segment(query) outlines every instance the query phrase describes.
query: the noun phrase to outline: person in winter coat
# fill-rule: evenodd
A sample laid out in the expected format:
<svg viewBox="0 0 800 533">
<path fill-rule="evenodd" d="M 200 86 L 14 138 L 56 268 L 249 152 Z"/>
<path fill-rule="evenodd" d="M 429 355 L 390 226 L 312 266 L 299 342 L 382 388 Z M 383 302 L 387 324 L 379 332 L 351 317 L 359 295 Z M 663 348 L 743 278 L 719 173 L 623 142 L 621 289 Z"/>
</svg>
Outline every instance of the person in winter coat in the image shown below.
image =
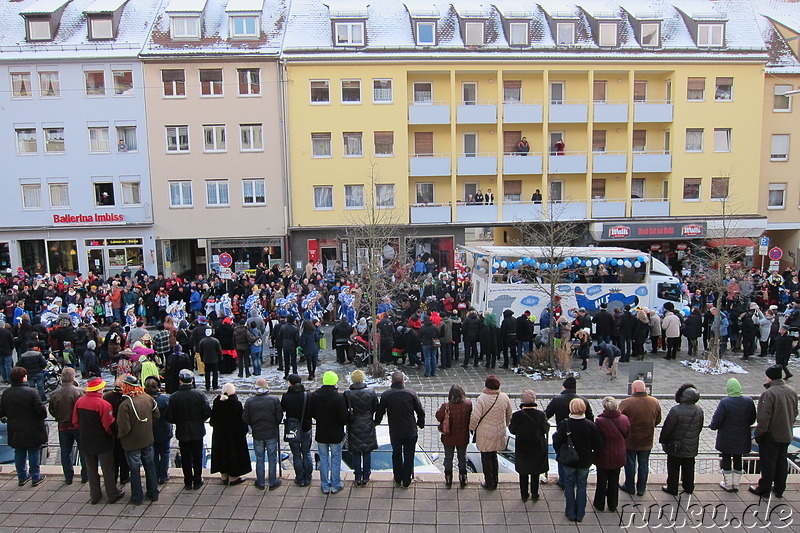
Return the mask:
<svg viewBox="0 0 800 533">
<path fill-rule="evenodd" d="M 347 358 L 347 350 L 349 345 L 349 341 L 354 332 L 354 328 L 349 323 L 345 317 L 335 324 L 332 330 L 332 340 L 336 353 L 337 363 L 344 364 Z"/>
<path fill-rule="evenodd" d="M 510 364 L 516 368 L 519 364 L 519 355 L 517 349 L 517 320 L 514 316 L 513 310 L 507 309 L 503 311 L 503 320 L 501 324 L 499 337 L 502 346 L 503 360 L 503 364 L 500 368 L 509 369 L 509 350 L 511 353 Z"/>
<path fill-rule="evenodd" d="M 158 379 L 154 377 L 149 377 L 145 383 L 145 392 L 154 399 L 161 415 L 158 419 L 154 420 L 153 427 L 153 433 L 154 441 L 153 446 L 158 484 L 163 486 L 169 478 L 168 474 L 170 454 L 170 446 L 173 433 L 173 426 L 165 418 L 166 412 L 169 404 L 170 396 L 160 391 L 160 383 Z"/>
<path fill-rule="evenodd" d="M 661 319 L 656 310 L 651 310 L 649 313 L 649 334 L 651 342 L 651 353 L 654 354 L 658 353 L 659 346 L 662 335 Z"/>
<path fill-rule="evenodd" d="M 179 377 L 180 371 L 184 369 L 192 370 L 193 366 L 192 362 L 188 355 L 184 352 L 181 345 L 177 344 L 173 349 L 166 361 L 165 373 L 165 377 L 164 381 L 167 394 L 171 394 L 178 390 L 180 382 Z M 147 378 L 145 378 L 145 385 L 147 382 Z"/>
<path fill-rule="evenodd" d="M 488 313 L 484 316 L 483 325 L 479 331 L 480 345 L 480 357 L 485 359 L 485 366 L 487 369 L 496 367 L 496 362 L 500 352 L 500 333 L 497 324 L 497 317 L 492 313 Z"/>
<path fill-rule="evenodd" d="M 344 429 L 347 422 L 347 410 L 343 396 L 337 391 L 338 375 L 332 371 L 326 371 L 323 375 L 323 386 L 312 393 L 309 398 L 308 407 L 310 414 L 316 422 L 316 438 L 319 454 L 319 466 L 321 489 L 324 494 L 335 494 L 342 491 L 341 470 L 342 445 L 344 438 Z"/>
<path fill-rule="evenodd" d="M 620 412 L 615 398 L 608 396 L 603 399 L 602 403 L 604 410 L 597 418 L 595 423 L 603 439 L 603 447 L 595 454 L 595 463 L 597 467 L 597 482 L 593 505 L 598 511 L 603 511 L 607 502 L 608 511 L 616 512 L 619 497 L 619 476 L 621 468 L 625 466 L 627 458 L 626 441 L 630 431 L 630 422 L 627 416 Z"/>
<path fill-rule="evenodd" d="M 726 381 L 727 397 L 720 401 L 709 425 L 709 429 L 717 431 L 715 449 L 721 453 L 721 466 L 723 478 L 719 485 L 728 492 L 736 492 L 743 472 L 742 465 L 742 456 L 748 454 L 751 449 L 751 427 L 756 419 L 756 411 L 755 406 L 751 398 L 742 395 L 742 388 L 737 378 L 731 378 Z"/>
<path fill-rule="evenodd" d="M 595 325 L 595 338 L 598 343 L 611 343 L 611 339 L 614 328 L 614 317 L 607 310 L 607 303 L 600 303 L 600 310 L 596 313 L 592 319 L 592 321 Z"/>
<path fill-rule="evenodd" d="M 524 356 L 530 352 L 532 348 L 531 344 L 533 340 L 533 324 L 530 319 L 530 311 L 526 311 L 517 318 L 517 338 L 519 359 L 521 360 Z"/>
<path fill-rule="evenodd" d="M 476 311 L 471 310 L 462 323 L 462 332 L 464 343 L 465 354 L 463 367 L 465 368 L 469 366 L 471 360 L 474 360 L 474 366 L 478 366 L 479 356 L 478 343 L 480 339 L 480 331 L 482 328 L 482 324 L 481 320 L 478 316 Z"/>
<path fill-rule="evenodd" d="M 536 395 L 531 389 L 522 390 L 520 409 L 513 413 L 509 426 L 509 432 L 516 436 L 515 451 L 515 469 L 519 476 L 519 483 L 522 502 L 526 502 L 530 496 L 535 501 L 539 499 L 539 476 L 549 471 L 547 435 L 550 427 L 545 414 L 537 408 Z"/>
<path fill-rule="evenodd" d="M 753 353 L 753 349 L 756 336 L 756 327 L 753 318 L 753 310 L 742 310 L 739 314 L 739 323 L 742 346 L 742 360 L 747 360 Z M 757 306 L 756 302 L 751 305 Z"/>
<path fill-rule="evenodd" d="M 688 356 L 690 357 L 697 356 L 698 340 L 702 333 L 702 317 L 699 308 L 693 308 L 688 317 L 686 317 L 683 334 L 687 338 L 688 344 Z"/>
<path fill-rule="evenodd" d="M 439 337 L 441 345 L 440 350 L 441 357 L 440 364 L 440 368 L 451 368 L 453 359 L 454 348 L 453 339 L 453 329 L 452 314 L 445 314 L 441 320 L 439 332 Z"/>
<path fill-rule="evenodd" d="M 562 464 L 561 449 L 570 437 L 578 458 L 577 462 L 563 465 L 564 476 L 563 481 L 566 500 L 565 513 L 567 519 L 580 523 L 584 517 L 587 497 L 587 484 L 589 469 L 593 462 L 595 454 L 603 447 L 602 435 L 594 423 L 586 418 L 586 402 L 580 398 L 573 398 L 569 404 L 569 417 L 561 421 L 556 432 L 553 436 L 553 442 L 559 464 Z"/>
<path fill-rule="evenodd" d="M 584 402 L 585 406 L 584 412 L 585 416 L 588 420 L 594 420 L 594 418 L 591 407 L 586 400 L 578 396 L 576 391 L 577 385 L 577 381 L 573 376 L 569 376 L 562 382 L 562 391 L 560 395 L 553 398 L 548 404 L 545 413 L 548 419 L 555 417 L 555 423 L 556 427 L 570 415 L 570 404 L 572 399 L 579 398 Z M 563 488 L 563 466 L 558 462 L 558 479 L 557 484 Z"/>
<path fill-rule="evenodd" d="M 38 486 L 45 478 L 40 473 L 40 457 L 41 447 L 48 442 L 48 435 L 44 420 L 47 416 L 47 412 L 39 395 L 35 390 L 27 386 L 27 370 L 23 367 L 18 366 L 13 368 L 10 375 L 11 387 L 4 390 L 0 399 L 0 417 L 7 422 L 8 445 L 14 449 L 15 465 L 20 487 L 31 481 L 33 486 Z"/>
<path fill-rule="evenodd" d="M 666 340 L 666 354 L 664 359 L 671 360 L 676 359 L 678 351 L 680 347 L 681 329 L 681 320 L 677 315 L 675 310 L 666 310 L 661 324 L 663 336 Z"/>
<path fill-rule="evenodd" d="M 771 310 L 767 310 L 766 313 L 762 313 L 760 309 L 756 308 L 755 311 L 755 318 L 758 329 L 758 335 L 760 347 L 759 357 L 765 357 L 768 355 L 769 343 L 771 336 L 772 328 L 775 318 L 774 312 Z"/>
<path fill-rule="evenodd" d="M 140 469 L 144 467 L 146 486 L 146 495 L 153 502 L 158 501 L 159 492 L 153 445 L 154 439 L 153 428 L 154 420 L 160 418 L 160 412 L 154 399 L 145 393 L 138 379 L 130 374 L 123 378 L 122 388 L 123 398 L 119 408 L 117 419 L 117 435 L 120 440 L 129 467 L 130 477 L 131 498 L 130 502 L 135 505 L 141 504 L 144 498 Z"/>
<path fill-rule="evenodd" d="M 510 400 L 506 394 L 500 391 L 501 382 L 495 374 L 490 374 L 485 381 L 485 387 L 482 394 L 477 399 L 470 417 L 470 430 L 474 431 L 476 447 L 481 453 L 481 459 L 485 481 L 480 485 L 487 490 L 493 490 L 497 489 L 499 469 L 496 452 L 505 450 L 507 445 L 506 430 L 513 414 Z"/>
<path fill-rule="evenodd" d="M 312 437 L 312 417 L 309 407 L 309 393 L 304 389 L 300 376 L 294 374 L 289 376 L 289 386 L 287 392 L 281 397 L 281 406 L 285 414 L 286 419 L 292 418 L 300 421 L 301 429 L 301 437 L 299 442 L 290 442 L 289 445 L 291 450 L 295 475 L 295 484 L 302 487 L 307 486 L 311 483 L 311 478 L 314 467 L 310 450 Z"/>
<path fill-rule="evenodd" d="M 250 347 L 251 343 L 255 341 L 255 337 L 246 326 L 244 319 L 240 319 L 234 329 L 233 334 L 234 345 L 237 355 L 236 361 L 238 369 L 238 376 L 250 378 L 251 354 Z"/>
<path fill-rule="evenodd" d="M 414 459 L 418 437 L 418 428 L 423 429 L 425 425 L 425 413 L 417 393 L 404 385 L 404 373 L 397 371 L 391 374 L 391 387 L 381 394 L 378 409 L 375 416 L 375 424 L 379 425 L 383 418 L 384 414 L 388 415 L 389 432 L 392 449 L 393 474 L 395 486 L 409 487 L 414 475 Z"/>
<path fill-rule="evenodd" d="M 31 349 L 23 353 L 18 359 L 16 366 L 26 368 L 26 382 L 28 386 L 37 390 L 43 403 L 47 401 L 47 397 L 44 388 L 44 371 L 47 364 L 47 360 L 41 353 L 41 347 L 38 345 L 30 347 Z"/>
<path fill-rule="evenodd" d="M 459 474 L 459 480 L 461 488 L 465 488 L 467 484 L 466 449 L 469 442 L 469 423 L 472 410 L 472 404 L 461 386 L 454 383 L 449 390 L 448 401 L 442 404 L 434 415 L 439 423 L 439 430 L 441 434 L 441 441 L 444 446 L 445 453 L 444 458 L 445 480 L 447 488 L 451 488 L 453 479 L 453 463 L 454 455 L 457 455 Z M 445 434 L 445 419 L 447 419 L 447 430 Z"/>
<path fill-rule="evenodd" d="M 250 345 L 250 350 L 253 369 L 253 375 L 257 376 L 261 376 L 261 371 L 263 359 L 263 353 L 265 338 L 264 334 L 256 325 L 249 330 L 253 339 Z M 249 325 L 249 323 L 252 318 L 247 320 Z"/>
<path fill-rule="evenodd" d="M 115 475 L 121 485 L 129 482 L 129 468 L 125 454 L 120 440 L 117 435 L 117 427 L 116 420 L 118 413 L 119 407 L 123 400 L 122 383 L 124 379 L 125 375 L 118 375 L 114 383 L 114 388 L 103 394 L 103 399 L 107 401 L 112 407 L 112 413 L 114 420 L 112 425 L 113 433 L 113 447 Z"/>
<path fill-rule="evenodd" d="M 283 418 L 283 412 L 280 401 L 277 397 L 269 395 L 268 381 L 264 378 L 260 378 L 255 382 L 256 392 L 246 400 L 243 408 L 242 417 L 243 422 L 250 427 L 253 438 L 253 448 L 256 460 L 256 488 L 263 491 L 266 487 L 267 479 L 265 473 L 265 454 L 269 469 L 269 491 L 275 490 L 281 485 L 281 481 L 277 474 L 277 468 L 279 461 L 280 424 Z"/>
<path fill-rule="evenodd" d="M 644 346 L 650 334 L 650 318 L 644 310 L 637 310 L 636 317 L 634 323 L 632 335 L 633 347 L 632 355 L 640 360 L 644 360 L 645 347 Z"/>
<path fill-rule="evenodd" d="M 774 342 L 775 358 L 775 362 L 777 366 L 781 367 L 786 379 L 790 379 L 793 375 L 789 371 L 788 367 L 793 347 L 794 338 L 788 335 L 788 328 L 785 326 L 781 326 Z"/>
<path fill-rule="evenodd" d="M 213 334 L 219 341 L 221 346 L 222 356 L 219 365 L 219 371 L 223 374 L 232 374 L 236 368 L 236 363 L 235 359 L 237 355 L 235 350 L 235 346 L 233 338 L 233 323 L 231 317 L 226 317 Z"/>
<path fill-rule="evenodd" d="M 439 337 L 439 330 L 432 322 L 430 317 L 426 317 L 422 326 L 418 331 L 418 336 L 422 346 L 424 365 L 424 377 L 437 376 L 437 348 L 436 343 L 440 344 Z"/>
<path fill-rule="evenodd" d="M 205 421 L 211 416 L 211 410 L 205 395 L 194 387 L 194 374 L 188 370 L 182 370 L 179 377 L 181 383 L 178 391 L 170 396 L 169 406 L 165 415 L 166 420 L 175 425 L 175 435 L 178 441 L 181 457 L 181 462 L 186 490 L 199 489 L 202 485 L 203 438 L 205 434 Z"/>
<path fill-rule="evenodd" d="M 237 485 L 245 481 L 244 475 L 252 471 L 246 435 L 248 431 L 248 426 L 243 419 L 243 407 L 236 394 L 236 389 L 233 383 L 226 383 L 223 387 L 220 395 L 215 398 L 212 405 L 209 423 L 213 427 L 211 454 L 211 474 L 219 472 L 224 485 Z"/>
<path fill-rule="evenodd" d="M 635 380 L 631 385 L 632 395 L 621 402 L 619 408 L 620 412 L 628 417 L 630 424 L 630 431 L 626 439 L 627 460 L 625 466 L 625 483 L 619 487 L 624 492 L 641 496 L 645 494 L 649 470 L 649 458 L 653 447 L 654 433 L 655 428 L 662 420 L 660 401 L 647 394 L 645 381 Z"/>
<path fill-rule="evenodd" d="M 701 396 L 693 384 L 684 384 L 676 390 L 675 401 L 679 404 L 671 408 L 664 422 L 659 439 L 667 456 L 667 484 L 661 487 L 663 491 L 677 497 L 678 493 L 678 484 L 680 479 L 684 492 L 692 494 L 694 490 L 695 460 L 699 446 L 699 437 L 704 421 L 704 411 L 696 405 Z"/>
<path fill-rule="evenodd" d="M 294 317 L 290 315 L 286 318 L 286 322 L 279 328 L 276 338 L 276 346 L 280 348 L 283 358 L 284 379 L 287 380 L 290 373 L 297 374 L 297 349 L 300 345 L 300 334 L 298 329 L 294 322 Z"/>
<path fill-rule="evenodd" d="M 371 452 L 377 448 L 377 439 L 374 420 L 378 405 L 378 397 L 374 390 L 365 386 L 365 373 L 357 368 L 351 375 L 351 384 L 349 388 L 343 395 L 348 412 L 347 433 L 347 446 L 353 461 L 356 487 L 366 486 L 369 481 L 371 473 Z"/>
<path fill-rule="evenodd" d="M 632 348 L 633 328 L 635 324 L 635 317 L 631 314 L 629 305 L 625 305 L 623 309 L 615 308 L 615 328 L 619 337 L 619 342 L 618 346 L 622 352 L 621 362 L 628 362 L 631 354 Z M 616 310 L 620 310 L 619 314 Z"/>
<path fill-rule="evenodd" d="M 66 366 L 61 373 L 61 386 L 51 394 L 48 409 L 58 424 L 60 455 L 62 469 L 66 484 L 72 485 L 74 474 L 73 444 L 77 445 L 78 453 L 80 457 L 82 484 L 89 480 L 84 469 L 86 462 L 82 452 L 79 430 L 72 423 L 72 417 L 76 401 L 83 395 L 83 391 L 79 389 L 75 377 L 75 370 Z"/>
<path fill-rule="evenodd" d="M 316 368 L 318 364 L 320 348 L 320 340 L 323 336 L 323 332 L 319 326 L 319 321 L 315 319 L 313 320 L 305 320 L 302 325 L 302 333 L 300 337 L 300 346 L 305 357 L 308 373 L 308 379 L 311 380 L 315 379 Z"/>
</svg>

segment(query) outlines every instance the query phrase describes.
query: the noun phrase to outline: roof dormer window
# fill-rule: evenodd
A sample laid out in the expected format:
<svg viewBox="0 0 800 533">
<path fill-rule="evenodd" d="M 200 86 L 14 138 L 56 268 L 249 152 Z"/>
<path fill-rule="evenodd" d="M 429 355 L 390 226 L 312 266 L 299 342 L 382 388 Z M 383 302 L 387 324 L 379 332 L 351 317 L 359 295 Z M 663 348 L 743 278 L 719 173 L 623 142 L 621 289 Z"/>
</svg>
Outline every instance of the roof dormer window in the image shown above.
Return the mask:
<svg viewBox="0 0 800 533">
<path fill-rule="evenodd" d="M 114 38 L 114 33 L 113 22 L 111 18 L 99 17 L 89 17 L 89 39 L 94 40 L 105 40 Z"/>
<path fill-rule="evenodd" d="M 617 47 L 617 23 L 612 22 L 599 23 L 599 29 L 598 44 L 602 47 Z"/>
<path fill-rule="evenodd" d="M 53 40 L 58 30 L 63 12 L 70 0 L 38 0 L 19 13 L 25 19 L 26 29 L 26 37 L 28 41 L 48 41 Z"/>
<path fill-rule="evenodd" d="M 571 22 L 560 22 L 556 24 L 556 40 L 558 45 L 573 45 L 575 42 L 575 23 Z"/>
<path fill-rule="evenodd" d="M 484 23 L 477 21 L 465 22 L 465 44 L 468 46 L 481 46 L 485 44 Z"/>
<path fill-rule="evenodd" d="M 724 43 L 724 23 L 699 23 L 697 26 L 697 46 L 702 47 L 722 47 Z"/>
<path fill-rule="evenodd" d="M 657 22 L 652 22 L 650 23 L 642 23 L 640 29 L 640 45 L 643 47 L 656 47 L 660 46 L 660 24 Z"/>
<path fill-rule="evenodd" d="M 231 37 L 236 38 L 256 38 L 260 36 L 259 25 L 259 16 L 231 16 Z"/>
<path fill-rule="evenodd" d="M 200 30 L 200 16 L 170 16 L 170 22 L 171 26 L 170 33 L 172 39 L 198 39 L 201 37 Z"/>
<path fill-rule="evenodd" d="M 416 37 L 417 45 L 428 46 L 432 46 L 436 45 L 436 21 L 418 21 L 416 24 Z"/>
<path fill-rule="evenodd" d="M 53 37 L 51 33 L 51 26 L 49 18 L 29 18 L 27 21 L 27 32 L 29 41 L 45 41 L 52 40 Z"/>
<path fill-rule="evenodd" d="M 364 22 L 338 22 L 334 24 L 335 40 L 335 46 L 363 46 L 365 43 L 365 39 Z"/>
<path fill-rule="evenodd" d="M 509 22 L 509 36 L 508 41 L 511 46 L 525 46 L 529 45 L 529 22 Z"/>
</svg>

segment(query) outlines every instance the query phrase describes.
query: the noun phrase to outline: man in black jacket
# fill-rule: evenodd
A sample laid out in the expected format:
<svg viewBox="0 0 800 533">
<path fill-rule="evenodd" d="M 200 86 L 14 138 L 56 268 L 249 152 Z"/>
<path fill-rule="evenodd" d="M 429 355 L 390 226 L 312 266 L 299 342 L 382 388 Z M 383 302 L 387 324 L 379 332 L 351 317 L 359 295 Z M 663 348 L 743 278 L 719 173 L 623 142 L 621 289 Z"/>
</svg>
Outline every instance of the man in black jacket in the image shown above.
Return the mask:
<svg viewBox="0 0 800 533">
<path fill-rule="evenodd" d="M 205 434 L 205 421 L 211 416 L 211 408 L 205 395 L 194 387 L 194 374 L 190 371 L 185 369 L 180 372 L 179 378 L 181 383 L 178 390 L 170 396 L 170 402 L 164 417 L 169 422 L 175 424 L 175 435 L 179 442 L 184 480 L 186 490 L 198 489 L 203 485 L 202 476 L 202 466 L 203 438 Z"/>
<path fill-rule="evenodd" d="M 281 326 L 277 336 L 278 345 L 281 347 L 283 355 L 284 380 L 287 380 L 290 373 L 290 367 L 292 374 L 297 374 L 297 348 L 300 344 L 300 336 L 298 328 L 294 323 L 294 317 L 290 315 L 286 319 L 286 323 Z"/>
<path fill-rule="evenodd" d="M 479 353 L 478 349 L 479 333 L 482 322 L 475 311 L 471 310 L 468 315 L 464 320 L 462 326 L 462 330 L 465 348 L 465 354 L 463 368 L 468 367 L 473 354 L 474 356 L 474 366 L 478 367 Z"/>
<path fill-rule="evenodd" d="M 286 418 L 293 418 L 301 421 L 301 442 L 289 442 L 292 455 L 294 469 L 296 475 L 295 484 L 302 487 L 307 486 L 311 483 L 311 478 L 314 468 L 313 462 L 310 451 L 312 436 L 312 418 L 308 403 L 310 394 L 304 389 L 301 378 L 296 374 L 291 374 L 288 379 L 290 386 L 281 399 L 281 406 Z"/>
<path fill-rule="evenodd" d="M 391 388 L 382 393 L 375 420 L 376 425 L 380 424 L 384 415 L 388 413 L 389 431 L 392 448 L 392 461 L 395 486 L 409 487 L 413 476 L 414 457 L 418 434 L 417 427 L 423 430 L 425 423 L 425 413 L 417 394 L 413 390 L 405 388 L 403 372 L 396 371 L 391 376 L 392 381 Z"/>
<path fill-rule="evenodd" d="M 596 313 L 592 319 L 592 321 L 595 325 L 595 340 L 600 344 L 604 343 L 606 344 L 611 343 L 611 338 L 614 327 L 614 317 L 607 310 L 607 303 L 600 303 L 600 310 Z"/>
<path fill-rule="evenodd" d="M 345 364 L 349 340 L 354 328 L 348 323 L 347 318 L 343 318 L 335 324 L 332 330 L 332 339 L 336 354 L 337 362 L 341 364 Z"/>
<path fill-rule="evenodd" d="M 789 362 L 792 351 L 793 341 L 794 339 L 788 335 L 788 328 L 784 326 L 779 327 L 779 334 L 775 341 L 775 351 L 776 365 L 780 366 L 785 375 L 785 379 L 791 378 L 792 376 L 788 369 Z"/>
<path fill-rule="evenodd" d="M 531 342 L 533 339 L 533 325 L 530 319 L 530 311 L 526 311 L 517 318 L 517 333 L 518 353 L 520 360 L 529 352 L 531 351 Z"/>
<path fill-rule="evenodd" d="M 0 328 L 0 376 L 4 383 L 8 383 L 13 364 L 14 337 L 10 328 L 7 324 L 3 324 Z"/>
<path fill-rule="evenodd" d="M 48 442 L 48 435 L 44 420 L 47 414 L 45 407 L 36 392 L 26 386 L 27 372 L 24 368 L 17 367 L 13 369 L 10 376 L 11 382 L 11 387 L 6 389 L 0 398 L 0 418 L 7 420 L 8 438 L 8 444 L 14 449 L 15 461 L 18 478 L 18 485 L 22 486 L 32 479 L 32 485 L 37 486 L 45 479 L 40 474 L 40 447 Z M 30 470 L 30 477 L 26 468 L 26 459 Z"/>
<path fill-rule="evenodd" d="M 511 363 L 515 368 L 519 364 L 517 348 L 517 320 L 514 318 L 512 309 L 507 309 L 503 311 L 503 320 L 500 329 L 500 338 L 502 343 L 502 347 L 504 362 L 501 368 L 509 369 L 509 357 L 508 352 L 511 351 Z"/>
<path fill-rule="evenodd" d="M 33 346 L 19 357 L 16 366 L 25 368 L 27 372 L 27 382 L 29 387 L 37 389 L 42 402 L 46 402 L 47 399 L 44 388 L 44 370 L 47 365 L 47 361 L 41 353 L 41 345 L 38 344 Z"/>
<path fill-rule="evenodd" d="M 212 384 L 215 391 L 218 387 L 219 365 L 222 355 L 221 343 L 213 335 L 211 327 L 204 330 L 205 337 L 197 343 L 197 351 L 205 367 L 205 387 L 207 391 L 212 390 Z"/>
<path fill-rule="evenodd" d="M 347 422 L 347 411 L 344 397 L 337 391 L 338 375 L 332 371 L 326 371 L 323 376 L 323 385 L 309 396 L 309 408 L 311 416 L 316 420 L 316 438 L 320 459 L 319 466 L 321 489 L 324 494 L 336 494 L 344 488 L 341 479 L 341 468 L 342 448 L 344 437 L 344 429 Z"/>
<path fill-rule="evenodd" d="M 545 413 L 548 419 L 555 417 L 556 427 L 564 420 L 568 418 L 570 414 L 569 405 L 571 400 L 575 398 L 581 398 L 586 405 L 585 418 L 591 421 L 595 420 L 589 402 L 577 395 L 576 389 L 577 385 L 576 379 L 572 376 L 568 376 L 562 384 L 562 391 L 560 395 L 553 398 L 549 403 L 546 409 Z M 559 477 L 557 482 L 558 486 L 563 488 L 563 466 L 558 462 L 558 473 Z"/>
<path fill-rule="evenodd" d="M 253 437 L 253 447 L 256 459 L 256 488 L 264 490 L 266 482 L 265 475 L 265 452 L 269 468 L 269 491 L 275 490 L 281 485 L 281 481 L 277 476 L 278 453 L 280 432 L 280 424 L 283 418 L 283 412 L 280 402 L 277 397 L 269 395 L 268 381 L 264 378 L 260 378 L 255 382 L 256 392 L 245 401 L 242 416 L 244 422 L 250 426 Z"/>
</svg>

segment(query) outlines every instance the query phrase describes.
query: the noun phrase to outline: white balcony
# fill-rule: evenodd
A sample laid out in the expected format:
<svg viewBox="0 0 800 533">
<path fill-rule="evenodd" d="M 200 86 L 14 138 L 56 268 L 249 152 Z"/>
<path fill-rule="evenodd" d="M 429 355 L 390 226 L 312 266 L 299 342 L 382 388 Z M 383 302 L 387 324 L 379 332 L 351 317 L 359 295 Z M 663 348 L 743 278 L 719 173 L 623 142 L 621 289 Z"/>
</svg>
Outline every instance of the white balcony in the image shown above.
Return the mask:
<svg viewBox="0 0 800 533">
<path fill-rule="evenodd" d="M 542 155 L 528 153 L 526 156 L 512 155 L 504 155 L 503 162 L 503 174 L 508 175 L 519 175 L 542 174 Z"/>
<path fill-rule="evenodd" d="M 543 105 L 507 103 L 503 103 L 503 122 L 507 124 L 540 124 L 543 120 Z"/>
<path fill-rule="evenodd" d="M 497 105 L 492 104 L 490 105 L 476 104 L 478 105 L 459 105 L 457 108 L 457 124 L 495 124 L 497 121 Z"/>
<path fill-rule="evenodd" d="M 584 104 L 575 104 L 566 102 L 561 104 L 550 104 L 549 109 L 549 123 L 586 123 L 588 119 L 588 105 Z"/>
<path fill-rule="evenodd" d="M 450 106 L 439 104 L 413 104 L 409 106 L 409 124 L 416 125 L 441 124 L 450 124 Z"/>
<path fill-rule="evenodd" d="M 638 153 L 634 154 L 633 168 L 633 172 L 638 172 L 642 173 L 649 172 L 659 172 L 657 173 L 671 172 L 671 154 L 666 154 L 662 152 L 653 152 L 649 153 Z"/>
<path fill-rule="evenodd" d="M 626 211 L 626 204 L 625 200 L 619 199 L 592 199 L 592 218 L 618 218 L 625 217 Z"/>
<path fill-rule="evenodd" d="M 493 156 L 471 155 L 467 156 L 462 154 L 458 159 L 458 175 L 497 175 L 497 157 Z"/>
<path fill-rule="evenodd" d="M 554 202 L 547 207 L 553 211 L 549 218 L 553 220 L 563 221 L 570 220 L 584 220 L 588 218 L 587 213 L 587 204 L 584 202 Z"/>
<path fill-rule="evenodd" d="M 458 204 L 456 212 L 456 221 L 460 223 L 464 222 L 473 223 L 492 223 L 497 222 L 498 212 L 497 205 L 476 205 Z"/>
<path fill-rule="evenodd" d="M 417 156 L 410 158 L 410 168 L 409 175 L 413 177 L 436 176 L 447 176 L 451 175 L 451 158 L 448 156 Z"/>
<path fill-rule="evenodd" d="M 647 217 L 670 216 L 670 203 L 668 200 L 658 199 L 632 199 L 631 208 L 631 217 Z"/>
<path fill-rule="evenodd" d="M 593 118 L 594 122 L 609 123 L 628 123 L 628 104 L 594 103 L 593 110 Z"/>
<path fill-rule="evenodd" d="M 669 103 L 658 103 L 636 102 L 634 105 L 634 122 L 645 123 L 651 123 L 672 122 L 673 118 L 673 104 Z"/>
<path fill-rule="evenodd" d="M 543 219 L 543 204 L 530 202 L 504 202 L 502 206 L 503 220 L 510 222 L 516 222 L 539 221 Z"/>
<path fill-rule="evenodd" d="M 424 224 L 447 223 L 451 222 L 451 209 L 450 204 L 415 204 L 410 206 L 410 220 L 412 224 Z"/>
<path fill-rule="evenodd" d="M 569 152 L 564 155 L 550 155 L 548 161 L 548 174 L 585 174 L 587 171 L 587 156 L 584 154 L 579 154 L 575 153 L 571 154 Z"/>
<path fill-rule="evenodd" d="M 627 155 L 616 153 L 594 153 L 592 157 L 592 173 L 625 173 L 627 169 Z"/>
</svg>

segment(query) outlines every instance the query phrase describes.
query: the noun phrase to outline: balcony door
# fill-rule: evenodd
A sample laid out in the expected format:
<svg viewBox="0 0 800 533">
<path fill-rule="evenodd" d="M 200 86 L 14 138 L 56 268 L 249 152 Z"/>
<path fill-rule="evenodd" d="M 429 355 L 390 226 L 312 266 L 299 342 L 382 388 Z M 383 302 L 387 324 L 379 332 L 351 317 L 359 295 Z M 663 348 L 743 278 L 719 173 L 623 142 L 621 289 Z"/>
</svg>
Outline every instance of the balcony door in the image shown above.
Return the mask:
<svg viewBox="0 0 800 533">
<path fill-rule="evenodd" d="M 559 105 L 564 103 L 565 89 L 565 83 L 562 81 L 554 81 L 550 83 L 550 103 L 553 105 Z"/>
<path fill-rule="evenodd" d="M 560 139 L 566 146 L 565 131 L 550 131 L 549 135 L 551 155 L 556 155 L 556 145 Z"/>
<path fill-rule="evenodd" d="M 433 146 L 433 132 L 414 132 L 414 141 L 415 155 L 418 157 L 431 157 L 434 155 Z"/>
<path fill-rule="evenodd" d="M 563 202 L 564 196 L 564 181 L 552 181 L 550 184 L 550 197 L 549 199 L 551 203 L 559 203 Z"/>
<path fill-rule="evenodd" d="M 476 157 L 478 153 L 478 133 L 463 133 L 463 151 L 465 157 Z"/>
<path fill-rule="evenodd" d="M 477 82 L 463 82 L 462 87 L 463 105 L 477 105 Z"/>
</svg>

